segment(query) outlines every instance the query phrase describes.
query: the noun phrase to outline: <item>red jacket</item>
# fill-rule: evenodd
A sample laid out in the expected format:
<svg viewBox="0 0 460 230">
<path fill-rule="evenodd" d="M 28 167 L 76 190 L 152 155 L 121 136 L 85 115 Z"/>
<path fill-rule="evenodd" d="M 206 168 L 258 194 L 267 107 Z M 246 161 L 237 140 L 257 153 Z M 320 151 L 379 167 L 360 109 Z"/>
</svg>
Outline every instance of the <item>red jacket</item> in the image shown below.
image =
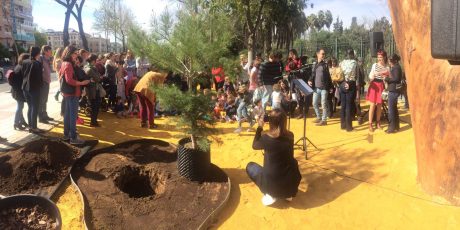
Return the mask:
<svg viewBox="0 0 460 230">
<path fill-rule="evenodd" d="M 217 83 L 221 82 L 225 80 L 225 75 L 224 71 L 222 67 L 218 67 L 216 68 L 212 68 L 212 75 L 215 75 L 215 79 Z"/>
<path fill-rule="evenodd" d="M 75 75 L 73 64 L 69 62 L 63 62 L 61 66 L 61 68 L 59 72 L 59 76 L 65 76 L 65 79 L 67 83 L 68 84 L 76 87 L 75 93 L 73 94 L 67 94 L 63 93 L 64 97 L 73 96 L 77 96 L 77 97 L 81 96 L 81 90 L 79 85 L 77 85 L 77 81 L 78 82 Z"/>
<path fill-rule="evenodd" d="M 290 60 L 285 67 L 285 71 L 288 72 L 292 71 L 290 70 L 295 70 L 300 68 L 302 65 L 301 60 L 300 58 L 296 58 L 298 59 Z"/>
</svg>

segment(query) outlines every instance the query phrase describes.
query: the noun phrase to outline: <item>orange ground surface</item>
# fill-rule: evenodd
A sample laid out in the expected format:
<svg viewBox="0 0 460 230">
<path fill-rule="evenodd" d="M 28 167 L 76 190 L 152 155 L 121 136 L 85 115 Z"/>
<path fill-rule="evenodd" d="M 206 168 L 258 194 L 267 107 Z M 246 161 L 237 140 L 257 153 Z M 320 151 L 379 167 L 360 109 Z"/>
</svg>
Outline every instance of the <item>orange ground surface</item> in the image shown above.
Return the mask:
<svg viewBox="0 0 460 230">
<path fill-rule="evenodd" d="M 332 118 L 325 127 L 317 127 L 312 124 L 313 118 L 308 118 L 307 123 L 307 137 L 321 150 L 315 150 L 310 144 L 308 148 L 309 160 L 298 148 L 295 153 L 303 177 L 297 197 L 291 202 L 282 201 L 271 207 L 264 207 L 261 202 L 262 194 L 246 175 L 244 170 L 247 163 L 251 161 L 263 163 L 263 156 L 261 151 L 252 150 L 251 145 L 254 132 L 233 133 L 237 124 L 220 123 L 216 126 L 220 131 L 219 137 L 224 141 L 221 145 L 212 144 L 212 162 L 222 168 L 231 177 L 232 187 L 231 196 L 228 205 L 219 216 L 212 228 L 227 229 L 458 229 L 460 225 L 460 207 L 451 206 L 443 199 L 429 196 L 422 191 L 416 180 L 417 172 L 414 139 L 411 127 L 406 123 L 401 123 L 401 132 L 390 135 L 379 129 L 372 134 L 368 132 L 367 123 L 359 126 L 354 122 L 356 132 L 349 133 L 340 131 L 340 119 Z M 174 129 L 174 124 L 170 119 L 162 118 L 155 120 L 160 129 L 154 130 L 140 129 L 138 119 L 118 119 L 112 114 L 104 113 L 100 116 L 102 128 L 91 128 L 85 125 L 77 127 L 84 139 L 100 139 L 98 148 L 133 139 L 144 138 L 155 138 L 177 143 L 180 133 Z M 58 205 L 63 215 L 64 229 L 81 229 L 81 224 L 74 220 L 82 217 L 80 199 L 68 186 L 59 198 Z M 295 135 L 296 140 L 302 136 L 303 120 L 291 119 L 291 129 Z M 62 125 L 51 130 L 51 135 L 58 136 L 62 134 Z M 401 113 L 401 120 L 411 121 L 408 113 Z"/>
</svg>

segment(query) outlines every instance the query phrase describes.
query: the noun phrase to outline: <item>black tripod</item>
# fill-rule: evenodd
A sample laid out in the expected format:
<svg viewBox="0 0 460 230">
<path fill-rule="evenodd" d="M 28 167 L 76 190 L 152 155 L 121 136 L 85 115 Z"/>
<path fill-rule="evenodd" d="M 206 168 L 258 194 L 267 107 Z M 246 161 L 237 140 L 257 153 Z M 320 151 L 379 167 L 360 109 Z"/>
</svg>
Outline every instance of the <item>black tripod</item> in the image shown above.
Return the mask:
<svg viewBox="0 0 460 230">
<path fill-rule="evenodd" d="M 312 143 L 312 141 L 307 138 L 306 133 L 306 120 L 307 114 L 309 107 L 307 98 L 305 98 L 305 104 L 303 108 L 303 124 L 304 122 L 303 129 L 303 135 L 300 139 L 295 142 L 295 145 L 299 145 L 297 144 L 302 141 L 302 145 L 299 144 L 301 147 L 305 154 L 306 159 L 308 159 L 307 152 L 307 141 L 314 147 L 318 150 L 317 146 Z M 311 96 L 312 95 L 308 96 L 311 97 Z"/>
</svg>

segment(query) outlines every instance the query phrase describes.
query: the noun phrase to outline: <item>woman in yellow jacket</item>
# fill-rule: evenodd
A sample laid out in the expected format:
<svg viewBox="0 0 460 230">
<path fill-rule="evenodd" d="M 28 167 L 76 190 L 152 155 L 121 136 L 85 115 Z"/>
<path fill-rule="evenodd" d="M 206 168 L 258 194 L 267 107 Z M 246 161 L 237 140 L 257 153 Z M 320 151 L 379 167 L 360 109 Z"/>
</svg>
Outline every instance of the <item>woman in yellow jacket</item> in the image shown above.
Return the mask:
<svg viewBox="0 0 460 230">
<path fill-rule="evenodd" d="M 155 108 L 156 94 L 151 86 L 162 85 L 167 75 L 166 73 L 161 73 L 157 72 L 149 71 L 140 79 L 133 91 L 137 94 L 139 105 L 141 120 L 141 127 L 147 127 L 151 129 L 157 128 L 157 125 L 154 124 Z"/>
<path fill-rule="evenodd" d="M 330 109 L 330 117 L 332 117 L 333 112 L 337 111 L 336 110 L 337 103 L 339 98 L 339 83 L 343 81 L 344 80 L 344 76 L 343 71 L 339 65 L 338 64 L 338 60 L 334 57 L 330 58 L 330 63 L 328 63 L 329 67 L 330 67 L 329 70 L 334 87 L 334 91 L 331 96 L 330 103 L 331 103 L 329 107 Z"/>
</svg>

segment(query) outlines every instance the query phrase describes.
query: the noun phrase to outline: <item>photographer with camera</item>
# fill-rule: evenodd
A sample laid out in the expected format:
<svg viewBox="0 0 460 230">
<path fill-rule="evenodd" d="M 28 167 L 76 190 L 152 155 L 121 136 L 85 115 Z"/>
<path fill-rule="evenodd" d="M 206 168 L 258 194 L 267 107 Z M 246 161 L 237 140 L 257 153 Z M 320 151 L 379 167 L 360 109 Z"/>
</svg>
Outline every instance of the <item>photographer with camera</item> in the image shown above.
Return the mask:
<svg viewBox="0 0 460 230">
<path fill-rule="evenodd" d="M 270 113 L 269 120 L 269 129 L 267 133 L 262 135 L 264 123 L 263 117 L 258 119 L 258 127 L 253 142 L 252 146 L 254 150 L 264 150 L 264 160 L 263 167 L 256 163 L 250 162 L 246 167 L 246 171 L 249 177 L 259 188 L 264 195 L 261 202 L 265 205 L 271 205 L 278 199 L 289 199 L 296 196 L 301 179 L 301 175 L 298 167 L 298 163 L 293 154 L 294 141 L 294 137 L 293 133 L 287 130 L 287 116 L 281 109 L 275 109 Z"/>
<path fill-rule="evenodd" d="M 296 70 L 300 68 L 301 68 L 302 64 L 301 60 L 298 56 L 297 52 L 295 49 L 291 49 L 290 51 L 289 49 L 289 55 L 287 61 L 287 65 L 285 66 L 285 70 L 288 75 L 289 75 L 292 70 Z"/>
</svg>

